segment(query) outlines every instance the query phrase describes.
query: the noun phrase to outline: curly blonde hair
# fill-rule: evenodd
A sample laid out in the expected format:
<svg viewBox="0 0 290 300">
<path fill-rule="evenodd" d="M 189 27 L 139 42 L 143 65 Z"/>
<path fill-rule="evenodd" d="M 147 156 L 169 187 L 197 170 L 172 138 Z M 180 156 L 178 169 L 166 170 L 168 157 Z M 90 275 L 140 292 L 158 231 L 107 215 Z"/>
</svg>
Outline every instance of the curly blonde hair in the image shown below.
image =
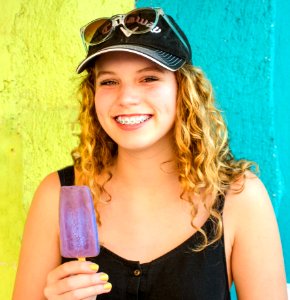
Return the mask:
<svg viewBox="0 0 290 300">
<path fill-rule="evenodd" d="M 243 177 L 246 170 L 251 168 L 254 164 L 244 160 L 235 160 L 229 148 L 227 128 L 220 112 L 216 107 L 212 88 L 210 82 L 206 79 L 201 70 L 187 63 L 182 68 L 175 72 L 178 85 L 177 108 L 177 114 L 173 132 L 174 146 L 179 177 L 179 181 L 182 187 L 181 198 L 190 202 L 192 207 L 192 220 L 191 225 L 201 234 L 202 240 L 194 251 L 199 251 L 219 240 L 223 234 L 222 213 L 223 198 L 232 183 Z M 93 194 L 98 222 L 100 223 L 100 216 L 97 209 L 97 204 L 102 193 L 106 192 L 103 185 L 98 184 L 96 178 L 113 164 L 118 152 L 117 144 L 108 136 L 101 126 L 96 116 L 94 99 L 95 87 L 95 68 L 91 67 L 87 70 L 87 74 L 80 85 L 81 107 L 79 118 L 81 129 L 79 146 L 71 152 L 74 164 L 80 175 L 77 179 L 76 184 L 84 184 L 89 186 Z M 213 234 L 209 235 L 205 230 L 196 226 L 194 220 L 198 210 L 198 205 L 193 201 L 194 195 L 202 193 L 204 205 L 208 211 L 213 225 Z M 107 179 L 111 179 L 111 173 Z M 210 194 L 210 203 L 208 200 Z"/>
</svg>

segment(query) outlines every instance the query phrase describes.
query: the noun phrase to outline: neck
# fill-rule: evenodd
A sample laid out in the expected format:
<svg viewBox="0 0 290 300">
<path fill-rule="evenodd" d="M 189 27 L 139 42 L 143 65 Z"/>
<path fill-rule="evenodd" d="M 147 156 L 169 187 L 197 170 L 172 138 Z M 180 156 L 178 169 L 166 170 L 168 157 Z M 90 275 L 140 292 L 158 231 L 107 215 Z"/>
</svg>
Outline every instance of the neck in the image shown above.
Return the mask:
<svg viewBox="0 0 290 300">
<path fill-rule="evenodd" d="M 139 151 L 130 151 L 123 149 L 119 149 L 118 153 L 118 157 L 113 171 L 113 176 L 124 183 L 135 186 L 142 185 L 146 182 L 147 189 L 151 185 L 158 185 L 162 183 L 168 182 L 168 180 L 177 179 L 177 172 L 175 163 L 174 154 L 171 147 L 165 147 L 158 151 L 147 151 L 143 150 Z"/>
</svg>

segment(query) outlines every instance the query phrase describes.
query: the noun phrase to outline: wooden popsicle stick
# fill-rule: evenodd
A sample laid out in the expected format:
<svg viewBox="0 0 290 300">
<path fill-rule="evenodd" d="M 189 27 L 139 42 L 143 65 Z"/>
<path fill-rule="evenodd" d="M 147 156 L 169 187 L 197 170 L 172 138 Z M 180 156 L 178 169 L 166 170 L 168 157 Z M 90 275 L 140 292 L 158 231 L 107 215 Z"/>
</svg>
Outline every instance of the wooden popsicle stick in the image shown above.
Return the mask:
<svg viewBox="0 0 290 300">
<path fill-rule="evenodd" d="M 86 258 L 84 257 L 80 257 L 79 256 L 78 261 L 86 261 Z"/>
</svg>

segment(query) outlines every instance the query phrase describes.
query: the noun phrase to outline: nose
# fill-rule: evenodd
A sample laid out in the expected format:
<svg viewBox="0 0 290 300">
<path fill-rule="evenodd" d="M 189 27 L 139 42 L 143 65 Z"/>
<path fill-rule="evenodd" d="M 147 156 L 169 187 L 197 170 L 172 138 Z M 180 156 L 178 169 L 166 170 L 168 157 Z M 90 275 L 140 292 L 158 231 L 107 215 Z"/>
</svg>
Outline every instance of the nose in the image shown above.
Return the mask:
<svg viewBox="0 0 290 300">
<path fill-rule="evenodd" d="M 119 91 L 117 99 L 119 105 L 122 106 L 127 106 L 136 105 L 140 103 L 142 96 L 142 95 L 134 85 L 130 84 L 122 84 L 119 90 Z"/>
</svg>

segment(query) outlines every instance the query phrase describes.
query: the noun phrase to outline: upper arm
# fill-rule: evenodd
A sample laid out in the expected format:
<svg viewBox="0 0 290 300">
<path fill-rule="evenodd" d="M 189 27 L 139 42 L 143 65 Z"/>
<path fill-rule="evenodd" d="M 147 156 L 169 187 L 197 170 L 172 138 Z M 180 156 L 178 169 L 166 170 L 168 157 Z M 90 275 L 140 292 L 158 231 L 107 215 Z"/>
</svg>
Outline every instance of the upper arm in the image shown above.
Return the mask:
<svg viewBox="0 0 290 300">
<path fill-rule="evenodd" d="M 58 217 L 58 209 L 60 185 L 57 173 L 53 173 L 44 179 L 38 188 L 34 196 L 27 218 L 24 231 L 14 290 L 13 300 L 27 299 L 34 300 L 45 299 L 43 293 L 48 272 L 60 264 Z"/>
<path fill-rule="evenodd" d="M 231 194 L 228 199 L 229 204 L 225 211 L 226 215 L 226 226 L 232 226 L 232 249 L 230 261 L 231 272 L 239 299 L 246 300 L 287 299 L 286 283 L 283 258 L 281 245 L 278 228 L 274 212 L 267 192 L 261 181 L 253 175 L 247 174 L 244 189 L 240 194 Z"/>
</svg>

